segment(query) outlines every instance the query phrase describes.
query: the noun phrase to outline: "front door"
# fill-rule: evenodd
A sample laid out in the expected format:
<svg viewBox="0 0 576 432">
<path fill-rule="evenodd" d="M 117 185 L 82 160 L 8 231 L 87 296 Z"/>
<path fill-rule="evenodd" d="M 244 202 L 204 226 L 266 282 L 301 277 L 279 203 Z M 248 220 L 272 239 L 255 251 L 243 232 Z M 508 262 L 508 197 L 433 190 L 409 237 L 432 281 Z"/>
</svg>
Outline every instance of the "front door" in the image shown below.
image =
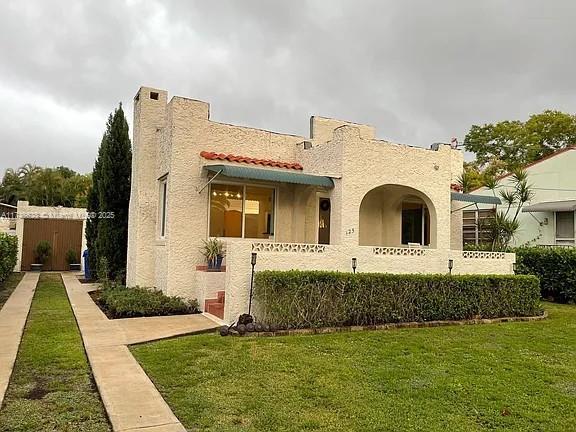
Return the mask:
<svg viewBox="0 0 576 432">
<path fill-rule="evenodd" d="M 318 215 L 319 213 L 318 228 L 318 244 L 330 244 L 330 224 L 331 204 L 329 198 L 319 198 L 319 208 Z"/>
</svg>

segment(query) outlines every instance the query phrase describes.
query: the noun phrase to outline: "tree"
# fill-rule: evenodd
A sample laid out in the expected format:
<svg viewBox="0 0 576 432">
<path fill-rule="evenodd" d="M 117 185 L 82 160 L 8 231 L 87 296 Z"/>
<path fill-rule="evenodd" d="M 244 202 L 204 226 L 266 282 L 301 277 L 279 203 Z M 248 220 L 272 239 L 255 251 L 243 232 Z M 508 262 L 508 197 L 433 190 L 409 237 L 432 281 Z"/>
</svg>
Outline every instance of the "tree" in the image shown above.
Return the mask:
<svg viewBox="0 0 576 432">
<path fill-rule="evenodd" d="M 7 204 L 16 205 L 19 199 L 25 199 L 26 195 L 25 187 L 21 179 L 16 171 L 12 169 L 6 169 L 2 182 L 0 185 L 0 201 Z"/>
<path fill-rule="evenodd" d="M 475 153 L 476 157 L 475 165 L 482 171 L 496 166 L 495 174 L 501 174 L 506 171 L 511 172 L 560 149 L 576 144 L 576 116 L 558 111 L 547 110 L 542 113 L 533 115 L 525 122 L 517 121 L 503 121 L 493 124 L 486 124 L 482 126 L 473 125 L 464 140 L 464 146 L 466 150 Z"/>
<path fill-rule="evenodd" d="M 55 169 L 47 168 L 31 174 L 28 186 L 30 201 L 41 206 L 55 206 L 63 204 L 63 192 L 64 179 Z"/>
<path fill-rule="evenodd" d="M 528 182 L 528 173 L 524 170 L 516 170 L 512 176 L 510 189 L 501 189 L 499 193 L 501 200 L 505 206 L 505 210 L 497 211 L 494 217 L 489 220 L 484 228 L 487 228 L 491 249 L 494 251 L 506 250 L 510 244 L 520 226 L 518 218 L 523 207 L 527 203 L 535 196 L 532 187 Z M 493 195 L 496 196 L 496 189 L 498 186 L 498 182 L 494 177 L 486 178 L 486 187 L 492 190 Z"/>
<path fill-rule="evenodd" d="M 85 232 L 86 236 L 87 248 L 89 252 L 89 267 L 92 277 L 95 278 L 98 265 L 97 249 L 96 244 L 97 243 L 99 214 L 100 209 L 99 202 L 99 184 L 98 180 L 100 175 L 100 169 L 102 153 L 105 143 L 105 135 L 101 142 L 99 149 L 98 156 L 95 162 L 92 174 L 92 184 L 87 195 L 87 208 L 88 218 L 86 222 L 86 228 Z"/>
<path fill-rule="evenodd" d="M 0 185 L 0 201 L 14 205 L 20 200 L 27 200 L 33 205 L 75 207 L 86 207 L 87 193 L 91 183 L 91 177 L 87 175 L 81 175 L 66 167 L 48 168 L 43 168 L 30 164 L 26 164 L 18 169 L 7 169 Z"/>
<path fill-rule="evenodd" d="M 131 164 L 132 156 L 128 125 L 121 105 L 110 115 L 107 124 L 107 128 L 100 146 L 97 170 L 92 174 L 95 185 L 94 189 L 97 193 L 98 221 L 96 225 L 96 256 L 99 261 L 104 258 L 108 262 L 110 278 L 123 281 L 125 279 L 127 252 L 128 228 L 128 212 L 131 183 Z"/>
</svg>

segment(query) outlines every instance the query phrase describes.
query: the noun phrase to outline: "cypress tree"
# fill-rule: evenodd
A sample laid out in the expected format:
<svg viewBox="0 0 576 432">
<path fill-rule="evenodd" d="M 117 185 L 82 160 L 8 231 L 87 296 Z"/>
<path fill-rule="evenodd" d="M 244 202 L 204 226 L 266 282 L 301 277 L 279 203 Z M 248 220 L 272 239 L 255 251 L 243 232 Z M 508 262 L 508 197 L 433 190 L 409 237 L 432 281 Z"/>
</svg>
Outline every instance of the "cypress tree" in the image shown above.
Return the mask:
<svg viewBox="0 0 576 432">
<path fill-rule="evenodd" d="M 121 103 L 114 113 L 110 115 L 100 150 L 99 157 L 98 175 L 96 180 L 98 196 L 98 206 L 99 210 L 97 226 L 96 249 L 96 257 L 99 261 L 103 258 L 107 258 L 109 274 L 112 279 L 124 282 L 126 270 L 128 232 L 128 213 L 131 184 L 131 169 L 132 155 L 128 124 Z"/>
<path fill-rule="evenodd" d="M 102 150 L 105 144 L 105 135 L 102 140 L 92 174 L 92 185 L 89 190 L 87 196 L 87 206 L 88 218 L 86 222 L 86 240 L 89 253 L 89 268 L 91 273 L 91 277 L 94 278 L 97 276 L 97 265 L 98 261 L 97 257 L 96 242 L 98 230 L 99 198 L 98 185 L 98 181 L 100 173 L 100 162 Z"/>
</svg>

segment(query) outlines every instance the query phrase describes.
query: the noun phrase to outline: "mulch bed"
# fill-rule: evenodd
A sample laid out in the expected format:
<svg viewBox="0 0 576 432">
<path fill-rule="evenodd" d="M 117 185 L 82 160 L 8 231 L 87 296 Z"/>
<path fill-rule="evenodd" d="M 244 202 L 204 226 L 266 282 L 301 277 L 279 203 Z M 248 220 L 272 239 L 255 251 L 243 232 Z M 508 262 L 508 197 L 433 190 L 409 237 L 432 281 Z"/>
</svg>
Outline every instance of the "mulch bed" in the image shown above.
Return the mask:
<svg viewBox="0 0 576 432">
<path fill-rule="evenodd" d="M 300 335 L 328 334 L 331 333 L 364 331 L 385 330 L 408 328 L 421 328 L 464 325 L 485 324 L 490 324 L 510 322 L 516 322 L 537 321 L 546 319 L 548 315 L 546 311 L 542 315 L 526 317 L 510 317 L 486 319 L 475 319 L 454 321 L 450 320 L 419 322 L 393 323 L 365 326 L 354 326 L 332 327 L 314 328 L 279 330 L 272 332 L 247 332 L 242 334 L 230 332 L 230 336 L 259 337 L 287 336 Z"/>
</svg>

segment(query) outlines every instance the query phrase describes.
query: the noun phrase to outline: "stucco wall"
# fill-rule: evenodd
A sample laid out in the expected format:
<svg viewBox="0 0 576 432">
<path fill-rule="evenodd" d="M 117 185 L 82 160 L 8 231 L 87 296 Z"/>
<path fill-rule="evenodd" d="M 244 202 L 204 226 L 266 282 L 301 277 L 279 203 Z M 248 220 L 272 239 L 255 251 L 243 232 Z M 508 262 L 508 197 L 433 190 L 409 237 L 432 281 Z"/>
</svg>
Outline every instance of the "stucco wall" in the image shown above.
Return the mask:
<svg viewBox="0 0 576 432">
<path fill-rule="evenodd" d="M 434 274 L 448 273 L 448 259 L 454 260 L 453 274 L 512 274 L 515 254 L 471 252 L 431 249 L 377 249 L 381 254 L 375 253 L 374 248 L 367 246 L 330 245 L 322 247 L 322 252 L 307 250 L 307 246 L 303 244 L 302 249 L 296 252 L 288 252 L 258 251 L 256 270 L 328 270 L 346 272 L 351 272 L 351 257 L 357 258 L 357 272 L 413 273 Z M 226 286 L 225 321 L 232 322 L 242 313 L 246 313 L 248 307 L 251 268 L 250 259 L 253 248 L 251 243 L 241 242 L 229 242 L 227 263 Z M 397 253 L 414 254 L 404 256 Z"/>
<path fill-rule="evenodd" d="M 156 263 L 155 245 L 157 238 L 156 226 L 158 206 L 158 149 L 160 141 L 159 137 L 166 125 L 166 110 L 167 92 L 160 90 L 146 87 L 142 87 L 138 92 L 134 100 L 133 145 L 132 172 L 131 181 L 131 194 L 129 208 L 129 219 L 127 273 L 127 285 L 156 286 L 155 261 Z M 158 95 L 157 99 L 152 98 L 153 92 Z"/>
</svg>

